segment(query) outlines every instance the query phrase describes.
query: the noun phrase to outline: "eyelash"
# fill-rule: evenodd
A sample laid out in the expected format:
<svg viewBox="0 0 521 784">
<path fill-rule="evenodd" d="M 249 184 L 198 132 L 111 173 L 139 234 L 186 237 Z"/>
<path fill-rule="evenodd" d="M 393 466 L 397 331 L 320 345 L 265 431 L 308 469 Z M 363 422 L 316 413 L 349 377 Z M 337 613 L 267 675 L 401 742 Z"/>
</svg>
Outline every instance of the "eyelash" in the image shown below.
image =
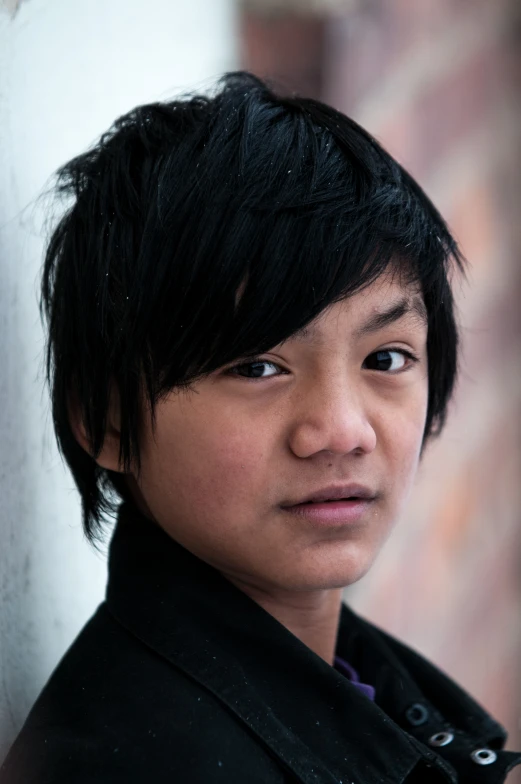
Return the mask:
<svg viewBox="0 0 521 784">
<path fill-rule="evenodd" d="M 255 382 L 277 377 L 281 375 L 288 374 L 277 363 L 266 360 L 261 357 L 253 357 L 247 361 L 241 362 L 227 369 L 225 373 L 242 379 L 249 382 Z M 262 364 L 273 365 L 284 372 L 265 377 L 257 377 L 249 378 L 245 376 L 241 376 L 236 372 L 238 369 L 250 366 L 256 364 Z M 387 347 L 371 353 L 366 359 L 376 354 L 385 353 L 397 353 L 401 354 L 412 362 L 404 368 L 397 371 L 385 371 L 379 370 L 373 371 L 389 375 L 398 375 L 408 369 L 414 364 L 418 362 L 419 358 L 411 352 L 402 348 L 392 347 Z"/>
</svg>

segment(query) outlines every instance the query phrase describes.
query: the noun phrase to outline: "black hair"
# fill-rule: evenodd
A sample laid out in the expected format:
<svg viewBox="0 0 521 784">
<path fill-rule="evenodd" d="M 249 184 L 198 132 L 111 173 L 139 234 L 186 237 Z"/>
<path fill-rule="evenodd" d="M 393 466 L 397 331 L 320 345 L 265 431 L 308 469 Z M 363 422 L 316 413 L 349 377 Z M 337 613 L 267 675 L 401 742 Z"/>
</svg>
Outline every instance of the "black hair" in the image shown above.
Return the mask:
<svg viewBox="0 0 521 784">
<path fill-rule="evenodd" d="M 59 448 L 71 471 L 82 499 L 84 532 L 92 542 L 101 531 L 104 514 L 115 513 L 116 501 L 126 497 L 124 475 L 103 469 L 96 462 L 104 440 L 111 383 L 119 390 L 121 413 L 120 460 L 127 471 L 134 459 L 139 467 L 139 430 L 145 403 L 153 417 L 155 404 L 168 390 L 186 385 L 234 360 L 267 351 L 306 325 L 329 305 L 363 288 L 393 265 L 421 290 L 428 315 L 429 394 L 425 438 L 441 431 L 456 375 L 458 339 L 450 281 L 450 266 L 464 267 L 461 254 L 443 219 L 412 177 L 357 123 L 321 102 L 296 96 L 281 97 L 257 77 L 239 71 L 223 77 L 215 94 L 140 106 L 119 118 L 92 149 L 68 162 L 57 173 L 56 191 L 73 201 L 50 237 L 43 269 L 41 308 L 47 322 L 46 372 L 51 391 L 53 421 Z M 76 442 L 70 425 L 68 402 L 76 399 L 92 448 L 90 455 Z"/>
</svg>

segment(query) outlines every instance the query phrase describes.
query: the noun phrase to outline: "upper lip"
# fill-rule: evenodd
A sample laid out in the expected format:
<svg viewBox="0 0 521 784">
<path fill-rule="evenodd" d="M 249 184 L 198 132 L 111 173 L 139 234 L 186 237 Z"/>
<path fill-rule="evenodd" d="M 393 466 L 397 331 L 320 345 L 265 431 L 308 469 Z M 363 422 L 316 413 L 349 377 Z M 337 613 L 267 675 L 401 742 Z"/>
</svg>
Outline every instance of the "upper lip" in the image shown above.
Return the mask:
<svg viewBox="0 0 521 784">
<path fill-rule="evenodd" d="M 360 484 L 351 483 L 344 485 L 332 485 L 318 489 L 310 493 L 301 499 L 283 506 L 292 506 L 305 503 L 317 503 L 336 500 L 344 500 L 353 497 L 363 499 L 374 499 L 377 494 L 365 486 Z"/>
</svg>

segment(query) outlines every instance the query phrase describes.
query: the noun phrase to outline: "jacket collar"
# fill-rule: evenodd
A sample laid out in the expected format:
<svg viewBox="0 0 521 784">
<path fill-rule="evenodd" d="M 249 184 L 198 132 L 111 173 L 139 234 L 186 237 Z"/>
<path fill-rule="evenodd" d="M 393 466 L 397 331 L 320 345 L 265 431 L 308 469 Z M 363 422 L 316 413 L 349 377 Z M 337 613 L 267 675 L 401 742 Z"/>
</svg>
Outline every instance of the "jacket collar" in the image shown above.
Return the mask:
<svg viewBox="0 0 521 784">
<path fill-rule="evenodd" d="M 483 745 L 489 745 L 493 748 L 501 748 L 506 739 L 506 730 L 466 692 L 434 665 L 413 650 L 352 612 L 347 606 L 343 605 L 337 645 L 355 665 L 363 677 L 371 679 L 378 691 L 378 702 L 390 716 L 403 726 L 407 724 L 406 715 L 412 704 L 422 704 L 440 729 L 444 724 L 457 728 Z"/>
<path fill-rule="evenodd" d="M 190 553 L 130 505 L 122 504 L 110 548 L 107 605 L 116 620 L 169 662 L 214 695 L 289 768 L 300 781 L 309 784 L 337 784 L 341 782 L 375 784 L 384 780 L 392 784 L 401 784 L 422 758 L 440 770 L 440 781 L 452 781 L 451 768 L 405 732 L 382 710 L 255 602 L 221 576 L 219 572 Z M 370 628 L 345 606 L 342 611 L 337 655 L 350 660 L 355 653 L 354 640 Z"/>
</svg>

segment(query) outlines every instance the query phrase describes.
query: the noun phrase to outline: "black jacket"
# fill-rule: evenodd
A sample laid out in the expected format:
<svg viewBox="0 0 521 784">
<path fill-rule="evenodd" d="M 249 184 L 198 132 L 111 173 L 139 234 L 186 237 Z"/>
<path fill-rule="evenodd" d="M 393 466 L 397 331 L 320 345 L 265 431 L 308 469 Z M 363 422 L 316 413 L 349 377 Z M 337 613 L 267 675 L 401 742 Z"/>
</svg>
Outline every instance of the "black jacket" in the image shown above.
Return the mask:
<svg viewBox="0 0 521 784">
<path fill-rule="evenodd" d="M 127 504 L 122 507 L 111 545 L 106 599 L 65 655 L 39 697 L 0 772 L 0 784 L 211 784 L 221 782 L 228 784 L 357 784 L 502 783 L 508 769 L 521 761 L 521 756 L 502 750 L 506 732 L 460 688 L 418 654 L 343 607 L 336 653 L 358 669 L 362 681 L 376 686 L 375 703 L 218 572 L 181 547 Z M 440 741 L 454 738 L 443 746 L 431 746 L 433 735 Z M 495 751 L 473 757 L 481 748 Z M 495 757 L 491 764 L 478 764 Z"/>
</svg>

